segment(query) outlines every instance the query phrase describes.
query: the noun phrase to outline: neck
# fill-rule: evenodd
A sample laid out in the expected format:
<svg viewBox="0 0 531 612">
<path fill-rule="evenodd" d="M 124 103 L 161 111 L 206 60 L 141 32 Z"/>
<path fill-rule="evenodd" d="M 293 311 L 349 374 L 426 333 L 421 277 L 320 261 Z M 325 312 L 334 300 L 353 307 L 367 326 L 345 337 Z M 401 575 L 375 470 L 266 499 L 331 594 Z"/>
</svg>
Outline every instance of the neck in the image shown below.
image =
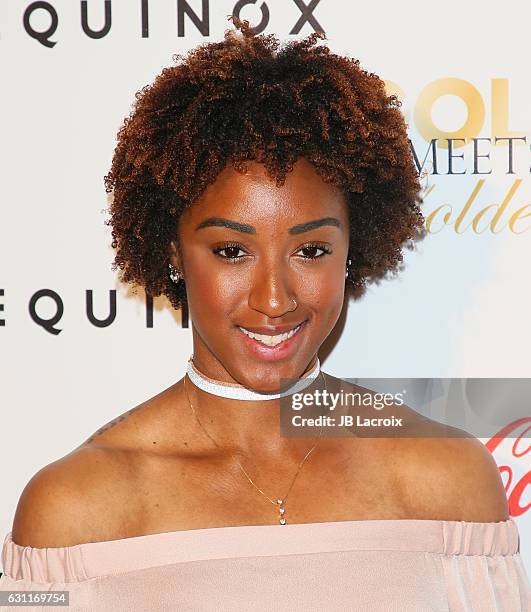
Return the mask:
<svg viewBox="0 0 531 612">
<path fill-rule="evenodd" d="M 269 401 L 287 397 L 295 393 L 300 393 L 314 381 L 318 376 L 320 372 L 320 363 L 316 354 L 313 364 L 308 367 L 301 377 L 288 381 L 286 385 L 277 391 L 269 392 L 261 392 L 250 389 L 241 384 L 221 381 L 208 376 L 195 365 L 192 354 L 188 362 L 187 371 L 187 376 L 194 385 L 203 391 L 212 395 L 229 399 L 241 401 L 249 401 L 256 402 Z"/>
<path fill-rule="evenodd" d="M 242 385 L 217 380 L 206 377 L 193 362 L 189 362 L 188 370 L 193 372 L 191 379 L 187 374 L 182 388 L 185 401 L 193 423 L 197 424 L 195 417 L 188 404 L 189 399 L 201 423 L 222 449 L 247 456 L 274 457 L 278 465 L 279 455 L 284 457 L 293 453 L 294 458 L 300 458 L 301 450 L 306 449 L 313 439 L 303 438 L 290 438 L 281 435 L 280 420 L 281 399 L 277 396 L 288 397 L 290 389 L 293 393 L 293 385 L 281 392 L 272 392 L 266 400 L 259 394 L 260 399 L 255 399 L 253 390 L 247 389 Z M 301 382 L 302 392 L 310 392 L 319 386 L 320 363 L 316 354 L 297 382 Z M 235 392 L 240 395 L 248 390 L 251 394 L 243 400 L 225 396 Z M 200 377 L 213 383 L 206 392 Z M 205 444 L 214 447 L 204 435 Z M 282 407 L 286 406 L 288 400 L 283 400 Z M 199 382 L 200 386 L 195 385 L 194 380 Z M 196 367 L 191 371 L 191 364 Z"/>
</svg>

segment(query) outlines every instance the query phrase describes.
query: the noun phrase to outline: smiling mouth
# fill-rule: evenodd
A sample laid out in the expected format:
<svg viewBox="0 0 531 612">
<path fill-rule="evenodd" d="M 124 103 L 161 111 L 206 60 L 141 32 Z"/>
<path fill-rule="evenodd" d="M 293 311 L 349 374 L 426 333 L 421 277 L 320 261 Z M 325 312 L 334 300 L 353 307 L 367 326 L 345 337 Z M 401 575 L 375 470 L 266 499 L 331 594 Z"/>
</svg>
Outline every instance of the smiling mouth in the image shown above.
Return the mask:
<svg viewBox="0 0 531 612">
<path fill-rule="evenodd" d="M 241 331 L 251 338 L 267 346 L 275 346 L 294 336 L 297 332 L 298 333 L 304 322 L 302 322 L 294 328 L 288 332 L 282 334 L 274 335 L 267 335 L 254 333 L 249 331 L 242 327 L 238 327 Z"/>
</svg>

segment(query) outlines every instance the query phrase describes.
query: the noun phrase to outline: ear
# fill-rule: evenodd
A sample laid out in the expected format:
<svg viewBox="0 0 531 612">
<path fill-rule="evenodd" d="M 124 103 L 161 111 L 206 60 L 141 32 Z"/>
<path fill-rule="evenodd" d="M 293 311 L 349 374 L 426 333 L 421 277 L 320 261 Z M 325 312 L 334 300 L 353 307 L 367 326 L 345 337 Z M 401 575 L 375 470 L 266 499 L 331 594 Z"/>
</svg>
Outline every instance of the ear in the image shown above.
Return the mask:
<svg viewBox="0 0 531 612">
<path fill-rule="evenodd" d="M 169 262 L 182 273 L 183 272 L 182 265 L 182 260 L 179 249 L 174 241 L 170 241 L 168 249 Z"/>
</svg>

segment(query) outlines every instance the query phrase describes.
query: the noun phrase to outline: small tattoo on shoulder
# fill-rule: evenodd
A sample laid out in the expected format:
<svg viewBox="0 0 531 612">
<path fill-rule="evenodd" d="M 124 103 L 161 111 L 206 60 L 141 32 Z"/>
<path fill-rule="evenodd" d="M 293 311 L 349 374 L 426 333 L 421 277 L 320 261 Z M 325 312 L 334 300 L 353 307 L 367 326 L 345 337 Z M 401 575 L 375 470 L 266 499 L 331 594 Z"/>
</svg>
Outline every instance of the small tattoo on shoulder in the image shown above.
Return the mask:
<svg viewBox="0 0 531 612">
<path fill-rule="evenodd" d="M 97 437 L 110 429 L 119 423 L 123 421 L 134 412 L 138 410 L 142 405 L 142 404 L 134 407 L 128 411 L 120 415 L 101 427 L 86 440 L 85 443 L 89 443 L 93 441 Z"/>
</svg>

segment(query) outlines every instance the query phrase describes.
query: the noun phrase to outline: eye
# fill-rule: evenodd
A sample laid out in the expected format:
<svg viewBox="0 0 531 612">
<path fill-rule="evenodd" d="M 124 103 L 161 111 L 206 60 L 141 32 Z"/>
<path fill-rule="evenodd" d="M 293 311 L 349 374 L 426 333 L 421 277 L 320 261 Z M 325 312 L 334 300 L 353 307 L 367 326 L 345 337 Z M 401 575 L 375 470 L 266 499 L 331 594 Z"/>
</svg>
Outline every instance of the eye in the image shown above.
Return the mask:
<svg viewBox="0 0 531 612">
<path fill-rule="evenodd" d="M 307 255 L 303 255 L 303 259 L 310 260 L 320 259 L 326 255 L 331 254 L 331 250 L 326 244 L 311 243 L 301 247 L 300 251 L 306 251 Z M 315 251 L 322 251 L 321 255 L 315 255 Z"/>
<path fill-rule="evenodd" d="M 227 243 L 223 245 L 212 250 L 215 254 L 224 259 L 234 262 L 237 260 L 242 258 L 242 256 L 237 256 L 237 253 L 240 251 L 244 252 L 240 244 L 234 243 Z M 227 252 L 229 254 L 224 255 L 223 252 Z"/>
</svg>

